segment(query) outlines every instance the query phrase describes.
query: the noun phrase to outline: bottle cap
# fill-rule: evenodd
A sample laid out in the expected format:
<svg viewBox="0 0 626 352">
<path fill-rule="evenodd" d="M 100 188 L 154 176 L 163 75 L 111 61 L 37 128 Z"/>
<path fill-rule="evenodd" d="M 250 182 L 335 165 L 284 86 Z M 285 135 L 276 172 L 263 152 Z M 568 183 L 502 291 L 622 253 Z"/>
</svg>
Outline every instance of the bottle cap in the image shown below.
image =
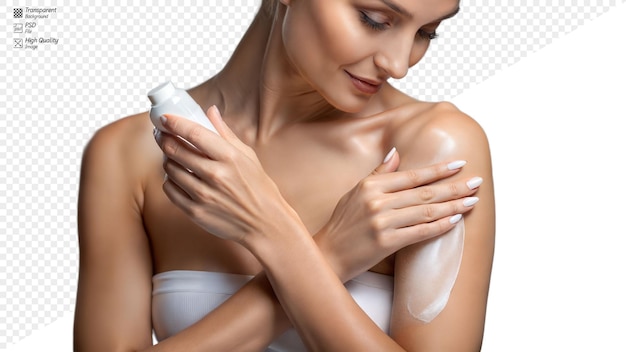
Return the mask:
<svg viewBox="0 0 626 352">
<path fill-rule="evenodd" d="M 168 81 L 163 83 L 149 91 L 147 95 L 152 104 L 152 105 L 156 105 L 166 100 L 172 96 L 176 92 L 176 88 L 174 86 L 171 81 Z"/>
</svg>

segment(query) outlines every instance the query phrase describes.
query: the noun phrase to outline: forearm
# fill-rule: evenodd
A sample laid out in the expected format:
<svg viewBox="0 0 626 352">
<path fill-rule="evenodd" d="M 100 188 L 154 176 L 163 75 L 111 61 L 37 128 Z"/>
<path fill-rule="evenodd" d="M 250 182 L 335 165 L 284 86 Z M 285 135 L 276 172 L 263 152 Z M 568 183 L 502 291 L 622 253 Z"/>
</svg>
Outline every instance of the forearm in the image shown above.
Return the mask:
<svg viewBox="0 0 626 352">
<path fill-rule="evenodd" d="M 195 324 L 175 335 L 161 342 L 155 347 L 157 351 L 177 351 L 181 350 L 190 351 L 257 351 L 264 350 L 273 339 L 290 327 L 290 323 L 275 297 L 271 286 L 262 273 L 255 277 L 230 298 Z"/>
<path fill-rule="evenodd" d="M 195 324 L 176 335 L 161 342 L 158 351 L 178 350 L 183 346 L 193 345 L 196 350 L 224 350 L 255 351 L 262 350 L 285 331 L 292 326 L 274 292 L 264 271 L 258 274 L 231 297 Z M 320 249 L 326 257 L 331 255 L 330 249 L 322 245 Z M 334 268 L 337 275 L 341 272 L 340 268 Z M 324 237 L 315 235 L 314 241 Z"/>
<path fill-rule="evenodd" d="M 280 272 L 273 277 L 274 290 L 265 273 L 260 273 L 230 298 L 196 324 L 159 344 L 161 351 L 185 349 L 190 350 L 229 350 L 256 351 L 264 349 L 277 337 L 290 327 L 292 318 L 304 342 L 314 350 L 376 349 L 391 350 L 396 346 L 390 338 L 378 328 L 353 300 L 338 277 L 342 269 L 328 265 L 325 256 L 332 256 L 331 251 L 323 245 L 318 246 L 320 236 L 311 237 L 303 228 L 294 243 L 281 240 L 278 247 L 267 246 L 267 255 L 262 256 L 276 259 L 266 263 Z M 282 297 L 279 302 L 274 292 L 277 286 Z M 303 243 L 298 244 L 299 239 L 305 239 Z M 291 239 L 295 237 L 282 234 Z M 285 304 L 288 311 L 280 304 Z M 288 269 L 285 275 L 281 274 Z"/>
<path fill-rule="evenodd" d="M 373 322 L 359 307 L 345 288 L 332 267 L 328 263 L 312 238 L 304 235 L 304 229 L 300 234 L 287 237 L 271 244 L 265 243 L 250 248 L 262 263 L 282 308 L 295 327 L 308 348 L 312 350 L 333 351 L 358 350 L 393 351 L 402 349 Z"/>
</svg>

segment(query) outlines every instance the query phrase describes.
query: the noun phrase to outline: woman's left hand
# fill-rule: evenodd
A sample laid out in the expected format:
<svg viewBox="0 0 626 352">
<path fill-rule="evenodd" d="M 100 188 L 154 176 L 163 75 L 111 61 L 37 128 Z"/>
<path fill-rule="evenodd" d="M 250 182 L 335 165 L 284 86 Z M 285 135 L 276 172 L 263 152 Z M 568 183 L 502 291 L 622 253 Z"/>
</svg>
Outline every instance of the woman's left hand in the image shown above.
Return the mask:
<svg viewBox="0 0 626 352">
<path fill-rule="evenodd" d="M 173 203 L 184 211 L 198 225 L 213 235 L 241 243 L 256 235 L 279 234 L 282 224 L 281 219 L 288 221 L 295 213 L 281 195 L 276 185 L 263 169 L 254 151 L 240 140 L 236 136 L 224 122 L 217 108 L 213 106 L 207 110 L 207 115 L 220 135 L 214 133 L 198 124 L 178 116 L 168 115 L 161 121 L 168 132 L 162 133 L 157 130 L 155 137 L 165 156 L 163 166 L 167 177 L 162 189 Z"/>
</svg>

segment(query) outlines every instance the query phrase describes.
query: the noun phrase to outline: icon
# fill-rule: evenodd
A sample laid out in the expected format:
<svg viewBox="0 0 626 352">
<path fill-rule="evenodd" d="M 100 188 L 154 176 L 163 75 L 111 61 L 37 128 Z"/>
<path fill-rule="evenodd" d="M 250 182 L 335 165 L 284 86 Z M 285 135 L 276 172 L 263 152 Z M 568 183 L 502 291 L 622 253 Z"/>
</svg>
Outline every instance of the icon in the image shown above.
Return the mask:
<svg viewBox="0 0 626 352">
<path fill-rule="evenodd" d="M 14 33 L 22 33 L 23 31 L 23 23 L 14 23 Z"/>
<path fill-rule="evenodd" d="M 23 48 L 23 39 L 21 38 L 14 38 L 14 48 Z"/>
<path fill-rule="evenodd" d="M 22 18 L 23 16 L 23 9 L 21 8 L 14 8 L 14 18 Z"/>
</svg>

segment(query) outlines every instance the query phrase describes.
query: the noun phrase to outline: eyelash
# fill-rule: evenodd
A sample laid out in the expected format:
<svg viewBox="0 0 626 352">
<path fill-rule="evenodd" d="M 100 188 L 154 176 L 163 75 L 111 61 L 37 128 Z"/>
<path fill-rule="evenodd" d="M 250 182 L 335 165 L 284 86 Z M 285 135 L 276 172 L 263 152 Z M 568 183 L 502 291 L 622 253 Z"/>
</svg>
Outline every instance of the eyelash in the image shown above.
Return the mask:
<svg viewBox="0 0 626 352">
<path fill-rule="evenodd" d="M 385 29 L 386 28 L 386 24 L 374 21 L 364 12 L 360 10 L 360 17 L 362 22 L 371 28 L 377 31 L 381 31 Z"/>
<path fill-rule="evenodd" d="M 364 12 L 360 10 L 360 17 L 362 22 L 366 25 L 372 29 L 376 31 L 381 31 L 386 28 L 386 24 L 377 22 L 373 20 Z M 419 37 L 423 39 L 432 40 L 436 39 L 438 37 L 438 33 L 434 32 L 429 33 L 421 29 L 418 32 Z"/>
</svg>

